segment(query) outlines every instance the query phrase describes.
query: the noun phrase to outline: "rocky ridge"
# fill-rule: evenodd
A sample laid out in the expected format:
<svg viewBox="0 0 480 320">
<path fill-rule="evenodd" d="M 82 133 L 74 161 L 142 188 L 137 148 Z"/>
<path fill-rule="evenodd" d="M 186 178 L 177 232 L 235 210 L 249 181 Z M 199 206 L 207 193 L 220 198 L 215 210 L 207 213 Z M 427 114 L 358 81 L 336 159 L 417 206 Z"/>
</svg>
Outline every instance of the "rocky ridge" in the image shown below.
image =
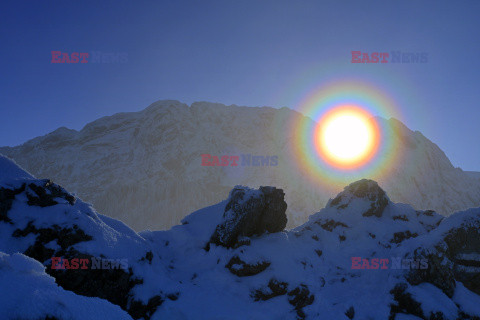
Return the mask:
<svg viewBox="0 0 480 320">
<path fill-rule="evenodd" d="M 306 223 L 291 231 L 285 230 L 286 205 L 283 190 L 272 187 L 251 188 L 236 186 L 226 200 L 188 215 L 181 224 L 167 231 L 147 231 L 136 233 L 121 222 L 99 214 L 88 204 L 51 181 L 35 179 L 6 158 L 0 157 L 0 264 L 2 270 L 1 285 L 10 289 L 5 314 L 26 319 L 80 319 L 84 312 L 77 311 L 79 304 L 92 311 L 95 306 L 104 312 L 103 319 L 209 319 L 216 317 L 235 319 L 315 319 L 321 317 L 336 319 L 476 319 L 480 316 L 480 236 L 480 208 L 455 213 L 447 218 L 432 211 L 415 210 L 411 206 L 392 202 L 384 191 L 373 180 L 361 180 L 349 185 Z M 52 307 L 43 310 L 35 303 L 20 310 L 14 306 L 20 305 L 24 296 L 32 296 L 41 293 L 43 303 Z M 88 259 L 86 269 L 75 267 L 74 259 Z M 36 284 L 24 287 L 18 272 L 26 272 L 26 280 Z M 105 268 L 93 268 L 94 259 L 101 259 Z M 63 258 L 63 268 L 57 268 L 57 257 Z M 60 286 L 55 289 L 52 278 Z M 123 268 L 118 261 L 127 263 Z"/>
<path fill-rule="evenodd" d="M 290 148 L 293 138 L 289 125 L 295 119 L 311 120 L 296 111 L 286 108 L 225 106 L 217 103 L 199 102 L 188 105 L 175 101 L 157 101 L 140 112 L 120 113 L 88 123 L 80 132 L 62 127 L 44 136 L 35 138 L 19 146 L 0 148 L 0 153 L 8 156 L 37 177 L 54 180 L 90 203 L 102 213 L 124 222 L 136 230 L 150 230 L 167 229 L 178 224 L 188 213 L 223 200 L 225 195 L 237 184 L 254 187 L 272 185 L 284 190 L 287 207 L 288 228 L 298 226 L 308 220 L 309 215 L 324 207 L 328 200 L 341 190 L 334 187 L 327 189 L 309 180 L 311 174 L 300 169 Z M 393 132 L 392 139 L 403 161 L 396 164 L 388 177 L 368 177 L 376 180 L 395 202 L 409 203 L 419 210 L 430 209 L 444 215 L 480 205 L 480 179 L 473 174 L 454 168 L 441 149 L 417 131 L 412 131 L 395 119 L 386 120 L 378 118 L 379 123 Z M 278 165 L 225 167 L 202 166 L 202 153 L 216 156 L 229 155 L 278 156 Z M 345 185 L 355 181 L 345 181 Z"/>
</svg>

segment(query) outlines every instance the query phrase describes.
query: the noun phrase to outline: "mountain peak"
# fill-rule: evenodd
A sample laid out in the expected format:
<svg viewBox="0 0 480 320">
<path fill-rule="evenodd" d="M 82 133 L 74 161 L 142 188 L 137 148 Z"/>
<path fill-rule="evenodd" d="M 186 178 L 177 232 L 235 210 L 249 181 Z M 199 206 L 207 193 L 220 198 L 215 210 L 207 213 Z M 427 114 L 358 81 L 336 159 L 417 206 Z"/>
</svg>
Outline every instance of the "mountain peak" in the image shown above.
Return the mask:
<svg viewBox="0 0 480 320">
<path fill-rule="evenodd" d="M 379 186 L 377 182 L 369 179 L 363 179 L 350 184 L 346 188 L 327 204 L 328 207 L 335 207 L 339 209 L 344 209 L 351 206 L 355 201 L 366 201 L 370 203 L 370 207 L 361 214 L 365 217 L 372 216 L 381 217 L 384 209 L 390 202 L 390 200 L 383 189 Z"/>
<path fill-rule="evenodd" d="M 152 103 L 146 108 L 139 112 L 149 113 L 152 112 L 157 112 L 160 110 L 168 110 L 169 108 L 173 108 L 184 107 L 188 108 L 188 105 L 185 104 L 177 100 L 159 100 Z"/>
</svg>

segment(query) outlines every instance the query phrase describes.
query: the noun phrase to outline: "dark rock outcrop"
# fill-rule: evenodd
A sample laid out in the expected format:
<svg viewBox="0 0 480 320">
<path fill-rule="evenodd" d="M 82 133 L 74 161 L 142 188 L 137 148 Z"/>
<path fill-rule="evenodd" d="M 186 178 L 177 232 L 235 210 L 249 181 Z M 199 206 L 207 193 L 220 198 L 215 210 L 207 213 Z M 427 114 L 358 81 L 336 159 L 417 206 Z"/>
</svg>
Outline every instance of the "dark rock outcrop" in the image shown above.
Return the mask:
<svg viewBox="0 0 480 320">
<path fill-rule="evenodd" d="M 443 291 L 449 298 L 453 297 L 456 285 L 455 282 L 455 277 L 452 269 L 453 265 L 450 260 L 446 257 L 444 252 L 441 247 L 437 247 L 434 253 L 424 251 L 423 249 L 415 251 L 414 256 L 415 260 L 425 259 L 428 263 L 428 268 L 424 269 L 413 269 L 408 272 L 405 277 L 408 282 L 412 285 L 417 285 L 424 282 L 427 282 L 432 284 Z"/>
<path fill-rule="evenodd" d="M 355 315 L 355 311 L 353 306 L 351 306 L 345 313 L 345 314 L 349 319 L 353 319 Z"/>
<path fill-rule="evenodd" d="M 478 226 L 470 226 L 465 226 L 451 230 L 444 239 L 447 245 L 446 255 L 453 263 L 453 271 L 456 279 L 464 284 L 467 288 L 480 295 L 480 231 Z"/>
<path fill-rule="evenodd" d="M 135 319 L 149 319 L 154 313 L 159 306 L 166 300 L 159 295 L 156 295 L 148 300 L 148 301 L 145 305 L 142 301 L 134 300 L 130 303 L 129 310 L 129 314 Z"/>
<path fill-rule="evenodd" d="M 139 302 L 129 302 L 130 298 L 130 291 L 134 286 L 143 282 L 141 279 L 136 278 L 131 269 L 127 270 L 117 269 L 102 270 L 102 269 L 92 270 L 90 266 L 86 269 L 53 269 L 52 264 L 48 261 L 53 257 L 61 257 L 68 260 L 77 259 L 86 259 L 90 262 L 94 256 L 77 251 L 73 246 L 78 243 L 92 240 L 92 237 L 86 233 L 76 225 L 71 228 L 62 228 L 57 225 L 53 225 L 49 228 L 36 228 L 31 220 L 23 230 L 18 229 L 14 231 L 13 236 L 17 238 L 35 235 L 34 244 L 28 247 L 24 254 L 46 265 L 47 265 L 46 272 L 53 277 L 58 284 L 63 288 L 81 295 L 105 299 L 127 311 L 133 316 L 131 307 L 135 308 L 135 314 L 142 314 L 137 319 L 148 315 L 148 312 L 140 313 L 145 310 L 155 311 L 147 305 L 141 307 Z M 47 248 L 47 244 L 53 241 L 57 242 L 60 248 L 56 250 Z"/>
<path fill-rule="evenodd" d="M 332 220 L 327 220 L 326 222 L 322 223 L 322 221 L 318 221 L 314 223 L 321 225 L 320 226 L 325 230 L 331 232 L 336 228 L 339 226 L 343 227 L 344 228 L 349 228 L 347 225 L 341 222 L 336 221 Z"/>
<path fill-rule="evenodd" d="M 223 216 L 223 220 L 216 228 L 209 242 L 226 247 L 234 247 L 240 237 L 249 237 L 255 235 L 260 235 L 267 232 L 271 233 L 283 231 L 287 223 L 286 213 L 287 205 L 284 199 L 284 194 L 283 190 L 272 187 L 261 187 L 257 190 L 251 189 L 246 187 L 236 186 L 230 193 L 229 200 L 225 208 Z"/>
<path fill-rule="evenodd" d="M 270 262 L 266 261 L 262 261 L 252 264 L 248 264 L 242 260 L 237 256 L 233 256 L 225 267 L 229 269 L 231 273 L 232 273 L 240 277 L 248 276 L 252 276 L 260 273 L 265 270 L 269 265 L 270 267 Z"/>
<path fill-rule="evenodd" d="M 314 300 L 314 295 L 309 292 L 308 286 L 302 284 L 289 291 L 288 290 L 288 285 L 286 282 L 282 282 L 275 279 L 270 279 L 268 285 L 264 288 L 255 291 L 252 295 L 255 301 L 263 300 L 263 301 L 267 300 L 283 295 L 287 295 L 289 303 L 293 306 L 297 314 L 297 319 L 305 319 L 306 316 L 302 308 L 312 304 Z"/>
<path fill-rule="evenodd" d="M 294 289 L 288 293 L 289 299 L 288 299 L 290 304 L 293 305 L 297 313 L 299 319 L 305 319 L 306 316 L 303 310 L 303 308 L 307 306 L 312 304 L 314 300 L 314 295 L 310 293 L 310 292 L 307 286 L 302 284 Z"/>
<path fill-rule="evenodd" d="M 165 295 L 162 293 L 149 299 L 146 303 L 133 299 L 132 289 L 136 286 L 143 283 L 143 279 L 135 275 L 132 268 L 124 269 L 112 264 L 108 269 L 96 269 L 91 266 L 93 259 L 99 258 L 78 250 L 74 246 L 80 243 L 94 240 L 94 238 L 75 223 L 65 225 L 53 224 L 40 227 L 35 224 L 36 220 L 28 220 L 26 227 L 14 229 L 12 233 L 12 239 L 28 239 L 30 246 L 22 253 L 36 260 L 46 266 L 46 273 L 53 277 L 58 285 L 64 289 L 79 295 L 104 299 L 120 307 L 127 312 L 135 319 L 149 319 L 165 299 Z M 28 206 L 37 206 L 43 208 L 60 205 L 73 206 L 76 201 L 75 197 L 67 192 L 61 187 L 48 180 L 37 180 L 31 183 L 23 183 L 19 188 L 0 188 L 0 221 L 16 226 L 16 217 L 8 214 L 15 199 L 19 199 L 18 195 L 22 194 Z M 57 257 L 70 262 L 76 260 L 77 266 L 72 267 L 64 265 L 61 269 L 53 266 L 52 257 Z M 149 251 L 145 253 L 145 260 L 151 263 L 153 256 L 153 252 Z M 85 269 L 78 266 L 79 260 L 88 261 Z"/>
<path fill-rule="evenodd" d="M 13 237 L 25 237 L 30 234 L 35 234 L 36 238 L 35 243 L 43 246 L 52 241 L 56 241 L 58 245 L 62 248 L 63 252 L 75 244 L 84 241 L 88 241 L 92 240 L 92 237 L 84 232 L 84 231 L 74 224 L 72 228 L 61 227 L 55 224 L 53 224 L 51 228 L 37 228 L 33 225 L 33 221 L 29 221 L 25 229 L 22 230 L 18 229 L 13 232 Z M 37 260 L 41 260 L 35 257 L 31 257 Z"/>
<path fill-rule="evenodd" d="M 413 299 L 412 295 L 407 292 L 408 285 L 404 283 L 400 283 L 395 286 L 390 292 L 393 296 L 395 303 L 390 306 L 390 315 L 389 320 L 394 320 L 397 313 L 401 313 L 414 315 L 422 319 L 425 319 L 423 311 L 421 307 L 421 303 Z"/>
<path fill-rule="evenodd" d="M 263 300 L 264 301 L 271 299 L 278 296 L 285 295 L 288 291 L 288 285 L 286 282 L 282 282 L 275 279 L 270 279 L 270 280 L 266 288 L 264 288 L 257 290 L 253 293 L 253 297 L 255 301 Z"/>
<path fill-rule="evenodd" d="M 62 188 L 51 181 L 47 179 L 48 180 L 39 180 L 40 184 L 33 183 L 29 183 L 27 192 L 28 204 L 42 207 L 53 206 L 59 203 L 54 198 L 61 198 L 67 201 L 72 206 L 75 202 L 75 197 L 67 192 Z"/>
<path fill-rule="evenodd" d="M 392 243 L 398 244 L 404 241 L 405 240 L 416 237 L 419 235 L 416 233 L 411 233 L 411 231 L 407 230 L 406 231 L 400 232 L 396 232 L 393 234 L 393 238 L 389 241 Z"/>
<path fill-rule="evenodd" d="M 23 185 L 19 188 L 15 189 L 4 188 L 0 188 L 0 221 L 4 221 L 3 222 L 12 224 L 11 220 L 8 216 L 8 212 L 11 208 L 14 199 L 15 199 L 16 195 L 24 191 L 25 189 L 25 184 L 21 184 Z"/>
<path fill-rule="evenodd" d="M 370 208 L 361 214 L 366 217 L 372 216 L 381 217 L 383 212 L 383 211 L 390 201 L 384 190 L 379 187 L 378 183 L 372 180 L 362 179 L 347 186 L 339 195 L 329 202 L 328 206 L 332 207 L 336 207 L 339 209 L 347 208 L 353 200 L 364 199 L 372 203 L 371 204 Z"/>
</svg>

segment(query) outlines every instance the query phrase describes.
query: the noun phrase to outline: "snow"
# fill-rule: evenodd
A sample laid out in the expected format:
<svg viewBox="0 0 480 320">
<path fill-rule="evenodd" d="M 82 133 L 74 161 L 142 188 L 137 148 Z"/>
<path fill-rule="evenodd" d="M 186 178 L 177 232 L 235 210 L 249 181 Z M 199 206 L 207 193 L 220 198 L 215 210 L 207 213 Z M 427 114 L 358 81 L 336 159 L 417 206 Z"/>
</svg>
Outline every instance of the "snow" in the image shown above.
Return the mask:
<svg viewBox="0 0 480 320">
<path fill-rule="evenodd" d="M 184 218 L 182 224 L 165 231 L 145 231 L 137 233 L 122 222 L 100 214 L 89 204 L 77 198 L 73 205 L 66 201 L 47 207 L 29 206 L 26 194 L 27 190 L 16 195 L 8 214 L 13 223 L 0 222 L 0 306 L 10 318 L 38 319 L 50 314 L 61 319 L 131 319 L 124 311 L 105 300 L 80 296 L 60 288 L 50 276 L 45 273 L 45 265 L 21 254 L 35 241 L 35 236 L 12 237 L 14 230 L 24 229 L 29 223 L 37 228 L 52 228 L 53 224 L 65 229 L 76 226 L 92 237 L 91 241 L 82 241 L 73 246 L 77 251 L 111 259 L 126 259 L 135 276 L 142 279 L 143 283 L 135 286 L 130 293 L 136 299 L 146 303 L 152 296 L 178 292 L 178 299 L 166 299 L 150 319 L 296 319 L 297 315 L 286 294 L 264 301 L 254 301 L 252 294 L 257 290 L 265 289 L 271 279 L 287 283 L 288 292 L 304 284 L 315 297 L 312 304 L 303 308 L 308 319 L 347 319 L 345 312 L 353 306 L 356 319 L 388 319 L 391 305 L 395 302 L 390 291 L 399 283 L 405 283 L 405 270 L 380 270 L 352 269 L 352 257 L 375 258 L 409 257 L 417 247 L 427 251 L 435 249 L 447 232 L 460 226 L 478 226 L 480 219 L 480 208 L 457 213 L 446 219 L 435 213 L 421 213 L 408 205 L 388 202 L 380 217 L 362 215 L 372 204 L 365 198 L 349 197 L 345 208 L 329 206 L 312 215 L 307 223 L 294 229 L 250 238 L 251 244 L 229 249 L 211 244 L 209 251 L 205 249 L 217 225 L 222 221 L 228 199 L 194 212 Z M 425 314 L 443 312 L 447 319 L 456 319 L 459 309 L 474 316 L 480 314 L 480 297 L 458 283 L 452 300 L 439 289 L 427 282 L 416 286 L 409 286 L 407 290 L 420 304 Z M 235 256 L 250 265 L 265 261 L 271 263 L 265 270 L 253 276 L 239 277 L 224 266 Z M 17 186 L 25 182 L 42 184 L 3 157 L 1 163 L 10 174 L 4 174 L 0 183 L 13 182 Z M 409 231 L 417 236 L 397 243 L 392 242 L 394 233 Z M 46 243 L 47 248 L 60 248 L 56 240 Z M 153 255 L 151 263 L 141 260 L 151 251 Z M 399 315 L 395 319 L 416 319 L 412 315 Z M 256 195 L 255 189 L 250 189 L 249 196 Z M 479 252 L 466 256 L 477 258 Z"/>
<path fill-rule="evenodd" d="M 466 313 L 475 316 L 480 317 L 480 297 L 469 290 L 461 283 L 457 281 L 455 293 L 453 297 L 453 301 L 460 306 L 461 309 Z"/>
<path fill-rule="evenodd" d="M 412 297 L 417 301 L 421 303 L 421 307 L 426 317 L 429 318 L 431 313 L 442 312 L 447 319 L 456 319 L 458 314 L 457 307 L 454 302 L 450 299 L 439 289 L 431 284 L 427 283 L 421 283 L 420 285 L 409 288 L 408 292 L 412 293 Z"/>
<path fill-rule="evenodd" d="M 34 179 L 31 175 L 24 170 L 19 167 L 14 161 L 0 154 L 0 187 L 5 186 L 9 184 L 16 180 L 27 179 Z"/>
<path fill-rule="evenodd" d="M 0 252 L 0 308 L 3 319 L 21 319 L 30 320 L 44 319 L 47 315 L 62 319 L 80 320 L 87 319 L 97 320 L 112 319 L 124 320 L 133 319 L 119 307 L 99 298 L 79 296 L 69 291 L 64 290 L 56 284 L 54 279 L 44 272 L 44 266 L 35 260 L 18 253 L 11 255 Z"/>
</svg>

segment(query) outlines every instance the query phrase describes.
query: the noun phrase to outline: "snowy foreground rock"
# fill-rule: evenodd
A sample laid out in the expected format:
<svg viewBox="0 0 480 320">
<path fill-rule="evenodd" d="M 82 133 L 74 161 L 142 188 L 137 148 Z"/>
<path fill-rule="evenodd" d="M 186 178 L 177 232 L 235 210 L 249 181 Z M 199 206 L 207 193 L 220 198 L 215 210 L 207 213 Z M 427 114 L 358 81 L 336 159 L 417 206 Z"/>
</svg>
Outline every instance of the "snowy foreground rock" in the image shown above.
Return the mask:
<svg viewBox="0 0 480 320">
<path fill-rule="evenodd" d="M 148 231 L 136 233 L 123 223 L 97 213 L 93 208 L 51 181 L 36 179 L 5 158 L 0 156 L 0 307 L 2 319 L 340 319 L 480 319 L 480 208 L 458 212 L 446 218 L 432 211 L 418 211 L 408 205 L 392 203 L 385 192 L 373 180 L 360 180 L 348 186 L 319 212 L 311 215 L 308 222 L 293 230 L 286 231 L 286 206 L 283 190 L 272 187 L 251 188 L 236 186 L 226 200 L 188 215 L 181 224 L 167 231 Z"/>
</svg>

